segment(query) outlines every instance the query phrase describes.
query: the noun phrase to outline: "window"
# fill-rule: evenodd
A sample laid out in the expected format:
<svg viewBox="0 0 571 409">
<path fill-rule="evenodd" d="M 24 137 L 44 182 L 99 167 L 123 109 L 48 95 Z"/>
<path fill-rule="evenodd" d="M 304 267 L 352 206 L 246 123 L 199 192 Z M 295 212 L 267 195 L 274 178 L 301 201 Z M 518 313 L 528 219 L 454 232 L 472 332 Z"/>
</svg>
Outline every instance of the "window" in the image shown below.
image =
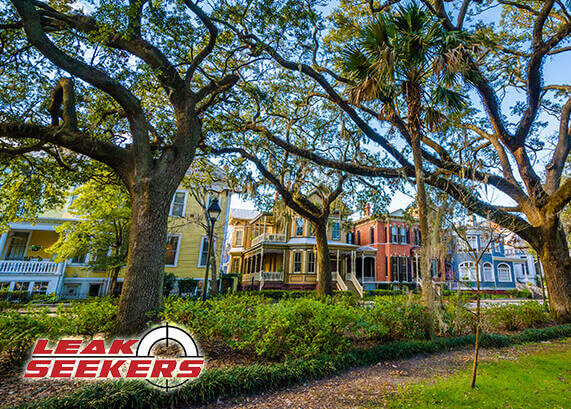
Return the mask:
<svg viewBox="0 0 571 409">
<path fill-rule="evenodd" d="M 23 260 L 26 255 L 27 251 L 27 245 L 29 237 L 29 232 L 16 232 L 18 231 L 12 233 L 12 235 L 9 239 L 9 243 L 5 258 L 7 260 Z"/>
<path fill-rule="evenodd" d="M 408 269 L 407 257 L 401 256 L 403 257 L 399 257 L 400 261 L 400 280 L 398 281 L 407 281 Z"/>
<path fill-rule="evenodd" d="M 357 231 L 357 243 L 355 244 L 360 245 L 361 243 L 361 232 L 359 231 Z"/>
<path fill-rule="evenodd" d="M 399 228 L 399 242 L 402 244 L 407 244 L 407 232 L 405 228 L 404 227 L 400 227 L 402 228 Z"/>
<path fill-rule="evenodd" d="M 476 281 L 476 268 L 474 262 L 464 262 L 460 264 L 459 269 L 459 277 L 460 281 Z"/>
<path fill-rule="evenodd" d="M 33 286 L 32 293 L 35 294 L 46 294 L 49 283 L 50 282 L 35 282 Z"/>
<path fill-rule="evenodd" d="M 485 263 L 483 266 L 483 273 L 484 281 L 489 282 L 494 281 L 493 270 L 492 265 L 489 263 Z"/>
<path fill-rule="evenodd" d="M 238 247 L 242 246 L 243 238 L 243 230 L 237 230 L 235 233 L 235 246 L 239 246 Z"/>
<path fill-rule="evenodd" d="M 301 218 L 297 218 L 296 220 L 296 224 L 295 235 L 298 236 L 302 236 L 303 234 L 303 219 Z"/>
<path fill-rule="evenodd" d="M 307 253 L 308 257 L 308 265 L 307 272 L 310 273 L 315 273 L 315 254 L 312 250 Z"/>
<path fill-rule="evenodd" d="M 371 227 L 370 230 L 370 242 L 371 244 L 375 243 L 375 231 L 374 227 Z"/>
<path fill-rule="evenodd" d="M 30 283 L 31 282 L 15 282 L 14 286 L 13 291 L 28 291 Z"/>
<path fill-rule="evenodd" d="M 206 236 L 202 236 L 201 245 L 199 256 L 199 260 L 198 267 L 206 267 L 208 255 L 208 240 Z M 216 241 L 216 239 L 214 236 L 212 250 L 210 251 L 214 252 L 215 245 Z"/>
<path fill-rule="evenodd" d="M 332 238 L 334 240 L 339 240 L 340 238 L 340 224 L 339 222 L 335 222 L 333 225 L 333 229 Z"/>
<path fill-rule="evenodd" d="M 394 243 L 398 243 L 398 228 L 393 226 L 392 228 L 391 226 L 391 242 Z"/>
<path fill-rule="evenodd" d="M 414 244 L 418 246 L 422 245 L 421 244 L 421 237 L 420 230 L 414 230 Z"/>
<path fill-rule="evenodd" d="M 240 259 L 238 258 L 233 258 L 232 261 L 232 270 L 231 270 L 233 274 L 237 274 L 239 273 Z"/>
<path fill-rule="evenodd" d="M 511 276 L 510 267 L 506 264 L 500 264 L 498 267 L 498 280 L 502 282 L 510 282 L 511 280 Z"/>
<path fill-rule="evenodd" d="M 87 255 L 87 253 L 83 253 L 73 257 L 71 260 L 71 264 L 77 264 L 82 265 L 86 263 Z"/>
<path fill-rule="evenodd" d="M 354 244 L 354 234 L 352 233 L 347 233 L 346 239 L 347 237 L 347 243 L 350 244 Z"/>
<path fill-rule="evenodd" d="M 298 251 L 293 253 L 294 260 L 293 265 L 293 273 L 301 273 L 302 261 L 302 253 Z"/>
<path fill-rule="evenodd" d="M 458 252 L 474 252 L 478 250 L 478 240 L 477 236 L 467 236 L 465 240 L 461 238 L 458 238 L 457 243 L 458 241 Z"/>
<path fill-rule="evenodd" d="M 432 259 L 431 262 L 431 273 L 433 278 L 439 278 L 440 276 L 440 268 L 439 264 L 440 264 L 438 259 Z"/>
<path fill-rule="evenodd" d="M 177 258 L 180 239 L 180 235 L 168 235 L 167 237 L 166 252 L 165 265 L 170 266 L 176 266 L 177 262 Z"/>
<path fill-rule="evenodd" d="M 178 217 L 182 217 L 184 216 L 186 197 L 186 192 L 184 191 L 177 191 L 174 195 L 171 205 L 170 215 L 173 216 Z"/>
<path fill-rule="evenodd" d="M 399 260 L 397 256 L 391 256 L 391 266 L 392 280 L 394 281 L 398 281 L 399 265 Z"/>
</svg>

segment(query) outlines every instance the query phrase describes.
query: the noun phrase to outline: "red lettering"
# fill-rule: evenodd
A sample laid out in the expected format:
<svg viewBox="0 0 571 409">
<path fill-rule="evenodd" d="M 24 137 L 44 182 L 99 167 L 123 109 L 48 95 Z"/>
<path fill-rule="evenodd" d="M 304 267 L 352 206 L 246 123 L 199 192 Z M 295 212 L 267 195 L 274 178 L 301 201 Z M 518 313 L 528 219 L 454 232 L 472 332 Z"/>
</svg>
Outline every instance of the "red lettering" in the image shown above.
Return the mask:
<svg viewBox="0 0 571 409">
<path fill-rule="evenodd" d="M 41 339 L 43 340 L 38 340 L 32 354 L 34 355 L 39 354 L 52 354 L 52 350 L 46 348 L 49 341 L 47 340 Z"/>
<path fill-rule="evenodd" d="M 54 352 L 56 354 L 77 354 L 81 346 L 82 340 L 78 340 L 73 339 L 69 340 L 60 340 Z"/>
<path fill-rule="evenodd" d="M 101 355 L 105 354 L 105 348 L 104 341 L 102 340 L 93 340 L 79 353 L 82 354 L 101 354 Z"/>
<path fill-rule="evenodd" d="M 25 378 L 40 378 L 44 377 L 48 374 L 49 366 L 52 360 L 42 360 L 34 359 L 29 362 L 26 368 L 26 371 L 24 375 Z M 39 365 L 46 365 L 45 367 Z"/>
<path fill-rule="evenodd" d="M 113 364 L 113 360 L 104 360 L 103 363 L 100 374 L 99 373 L 99 378 L 107 378 L 110 373 L 113 378 L 117 378 L 121 377 L 121 373 L 120 373 L 119 369 L 127 360 L 119 360 Z"/>
<path fill-rule="evenodd" d="M 121 340 L 114 340 L 109 350 L 109 354 L 123 354 L 134 355 L 134 353 L 131 349 L 131 346 L 138 342 L 138 340 L 127 340 L 129 341 Z"/>
<path fill-rule="evenodd" d="M 176 360 L 162 360 L 156 359 L 150 377 L 152 378 L 156 378 L 161 376 L 169 378 L 173 378 L 172 373 L 175 369 L 177 365 Z"/>
<path fill-rule="evenodd" d="M 183 360 L 180 365 L 179 371 L 177 375 L 178 378 L 194 378 L 198 377 L 202 369 L 202 366 L 204 362 L 203 360 Z"/>
<path fill-rule="evenodd" d="M 74 368 L 75 360 L 54 360 L 54 362 L 50 377 L 55 378 L 67 378 L 71 377 L 72 372 Z M 66 366 L 70 364 L 72 366 Z"/>
<path fill-rule="evenodd" d="M 150 367 L 152 361 L 149 359 L 145 360 L 131 360 L 126 376 L 128 378 L 142 378 L 146 377 Z"/>
<path fill-rule="evenodd" d="M 80 360 L 78 363 L 76 372 L 74 377 L 81 378 L 91 378 L 96 376 L 96 373 L 99 366 L 100 360 Z"/>
</svg>

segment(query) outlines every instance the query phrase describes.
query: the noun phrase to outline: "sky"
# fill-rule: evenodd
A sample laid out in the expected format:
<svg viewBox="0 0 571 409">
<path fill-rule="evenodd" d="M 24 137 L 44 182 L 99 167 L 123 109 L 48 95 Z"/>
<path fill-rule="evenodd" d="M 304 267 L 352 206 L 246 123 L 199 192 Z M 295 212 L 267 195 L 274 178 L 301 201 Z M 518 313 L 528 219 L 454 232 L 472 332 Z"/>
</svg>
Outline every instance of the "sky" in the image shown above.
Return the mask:
<svg viewBox="0 0 571 409">
<path fill-rule="evenodd" d="M 544 85 L 553 84 L 568 84 L 569 74 L 571 67 L 571 52 L 567 52 L 547 57 L 543 68 L 544 80 Z M 396 192 L 387 210 L 390 212 L 402 208 L 406 208 L 413 200 L 414 191 L 410 188 L 408 192 Z M 510 206 L 514 204 L 513 200 L 495 189 L 489 189 L 485 192 L 482 192 L 484 199 L 493 204 Z M 536 159 L 535 169 L 542 176 L 544 173 L 544 167 L 551 157 L 553 146 L 546 144 L 545 149 L 537 153 L 537 158 L 532 157 L 532 160 Z M 525 102 L 526 97 L 523 92 L 512 91 L 502 97 L 501 103 L 504 112 L 509 113 L 509 107 L 517 101 L 521 101 Z M 540 138 L 545 141 L 558 130 L 558 123 L 556 118 L 546 116 L 539 119 L 548 121 L 549 125 L 545 129 L 541 131 Z M 244 200 L 237 194 L 232 196 L 231 208 L 255 209 L 253 202 Z M 498 10 L 491 9 L 486 13 L 489 17 L 490 23 L 499 21 L 499 14 Z M 508 120 L 517 121 L 520 117 L 508 117 Z M 474 99 L 479 97 L 475 94 L 473 94 Z M 479 101 L 475 101 L 476 105 L 480 105 Z"/>
</svg>

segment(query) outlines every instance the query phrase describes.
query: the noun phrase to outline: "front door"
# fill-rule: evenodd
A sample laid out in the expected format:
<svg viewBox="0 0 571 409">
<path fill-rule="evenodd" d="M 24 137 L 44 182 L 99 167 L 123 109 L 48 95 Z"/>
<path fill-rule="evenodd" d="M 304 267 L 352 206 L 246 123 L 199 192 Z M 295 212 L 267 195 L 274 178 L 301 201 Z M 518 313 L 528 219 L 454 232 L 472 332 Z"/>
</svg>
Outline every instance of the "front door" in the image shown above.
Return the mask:
<svg viewBox="0 0 571 409">
<path fill-rule="evenodd" d="M 23 260 L 27 252 L 27 245 L 30 232 L 18 232 L 16 231 L 12 233 L 8 239 L 8 243 L 7 250 L 5 256 L 5 260 Z"/>
</svg>

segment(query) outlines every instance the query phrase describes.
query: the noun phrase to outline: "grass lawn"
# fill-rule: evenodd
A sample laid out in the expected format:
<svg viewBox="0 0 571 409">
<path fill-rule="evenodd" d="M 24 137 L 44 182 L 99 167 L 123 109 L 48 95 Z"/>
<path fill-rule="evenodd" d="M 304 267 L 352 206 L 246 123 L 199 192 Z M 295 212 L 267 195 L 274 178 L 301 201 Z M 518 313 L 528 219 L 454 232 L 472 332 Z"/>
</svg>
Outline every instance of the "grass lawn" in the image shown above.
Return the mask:
<svg viewBox="0 0 571 409">
<path fill-rule="evenodd" d="M 386 400 L 386 408 L 426 408 L 430 407 L 447 408 L 476 408 L 480 409 L 495 408 L 526 408 L 565 409 L 571 407 L 571 349 L 565 345 L 561 351 L 553 352 L 537 352 L 515 358 L 498 356 L 496 360 L 480 365 L 475 389 L 470 389 L 471 370 L 465 370 L 445 380 L 423 384 L 417 384 L 405 387 L 397 394 Z"/>
</svg>

